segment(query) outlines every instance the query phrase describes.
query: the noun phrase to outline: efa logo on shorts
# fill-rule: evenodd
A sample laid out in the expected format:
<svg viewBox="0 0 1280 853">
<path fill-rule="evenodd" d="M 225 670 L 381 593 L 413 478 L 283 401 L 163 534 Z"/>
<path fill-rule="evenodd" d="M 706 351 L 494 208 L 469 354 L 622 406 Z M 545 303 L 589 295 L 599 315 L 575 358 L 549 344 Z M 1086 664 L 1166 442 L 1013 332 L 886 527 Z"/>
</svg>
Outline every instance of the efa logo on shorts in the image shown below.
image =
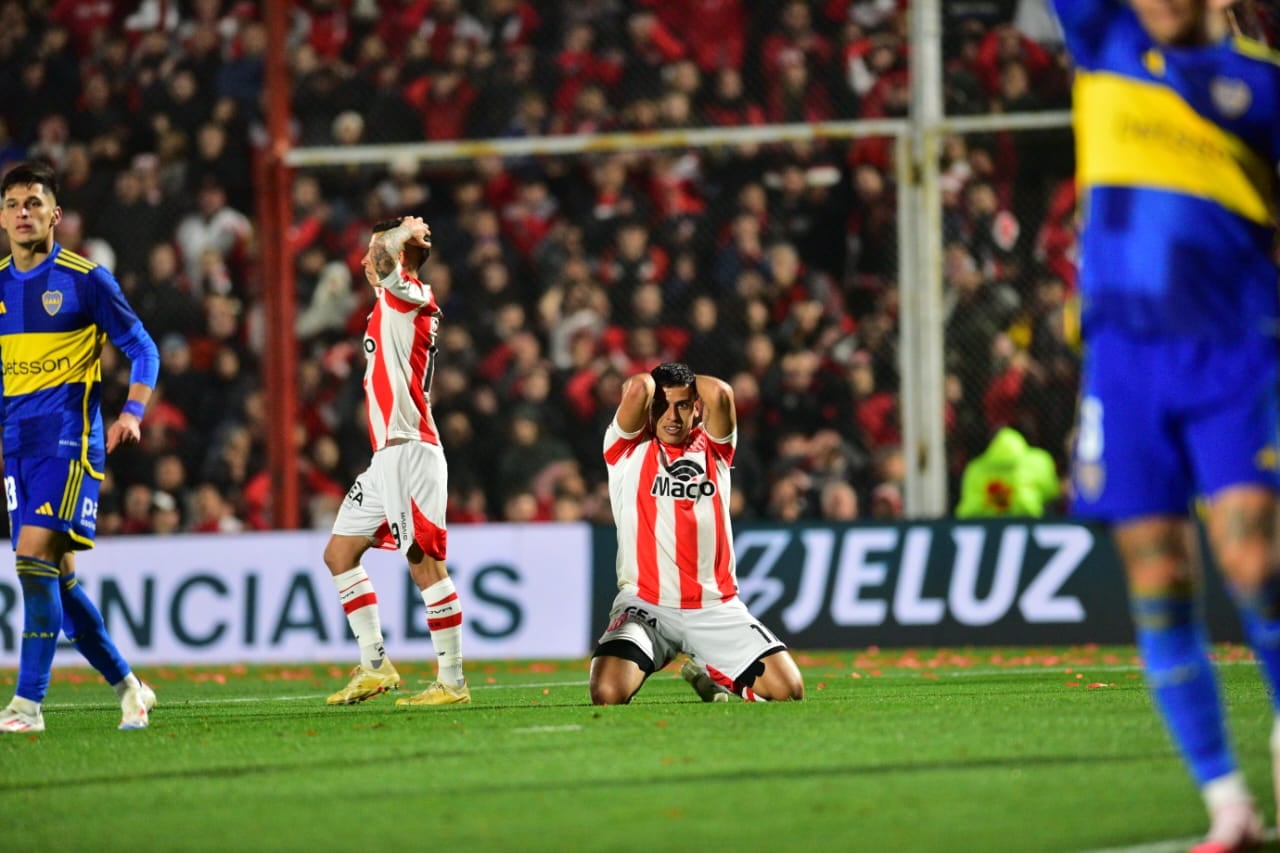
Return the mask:
<svg viewBox="0 0 1280 853">
<path fill-rule="evenodd" d="M 718 489 L 712 481 L 700 479 L 705 475 L 704 469 L 695 461 L 682 458 L 656 476 L 651 487 L 651 496 L 695 501 L 702 497 L 710 497 L 715 495 Z"/>
<path fill-rule="evenodd" d="M 606 632 L 616 631 L 628 622 L 633 620 L 642 622 L 652 627 L 657 627 L 657 618 L 642 608 L 633 605 L 626 607 L 615 615 L 607 627 Z"/>
</svg>

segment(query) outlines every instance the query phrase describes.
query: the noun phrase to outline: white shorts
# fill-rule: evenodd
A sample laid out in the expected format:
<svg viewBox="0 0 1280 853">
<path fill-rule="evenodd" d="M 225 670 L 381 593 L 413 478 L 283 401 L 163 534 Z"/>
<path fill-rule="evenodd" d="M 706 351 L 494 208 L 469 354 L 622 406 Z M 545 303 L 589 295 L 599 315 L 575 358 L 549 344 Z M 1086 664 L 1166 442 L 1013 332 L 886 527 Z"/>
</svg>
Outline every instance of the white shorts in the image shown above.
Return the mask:
<svg viewBox="0 0 1280 853">
<path fill-rule="evenodd" d="M 442 447 L 424 442 L 412 441 L 385 447 L 374 454 L 367 469 L 358 477 L 344 498 L 332 528 L 334 535 L 366 537 L 373 542 L 374 547 L 405 552 L 416 543 L 428 556 L 444 561 L 446 553 L 447 467 Z"/>
<path fill-rule="evenodd" d="M 654 672 L 662 669 L 682 650 L 698 664 L 708 666 L 735 680 L 763 655 L 786 649 L 785 645 L 752 616 L 739 598 L 707 608 L 683 609 L 654 605 L 629 592 L 618 592 L 611 609 L 609 625 L 599 639 L 598 645 L 614 640 L 628 641 L 638 647 L 652 662 Z"/>
</svg>

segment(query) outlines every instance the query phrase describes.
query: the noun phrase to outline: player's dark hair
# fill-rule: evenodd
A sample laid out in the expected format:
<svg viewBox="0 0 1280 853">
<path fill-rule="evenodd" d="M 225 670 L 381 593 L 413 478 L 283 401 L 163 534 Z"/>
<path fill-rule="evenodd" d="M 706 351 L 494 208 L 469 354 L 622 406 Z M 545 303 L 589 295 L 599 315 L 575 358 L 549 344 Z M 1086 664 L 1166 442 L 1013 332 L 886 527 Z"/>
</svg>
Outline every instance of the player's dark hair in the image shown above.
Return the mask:
<svg viewBox="0 0 1280 853">
<path fill-rule="evenodd" d="M 675 362 L 668 362 L 659 365 L 652 370 L 650 374 L 658 388 L 688 387 L 696 389 L 696 375 L 687 364 Z"/>
<path fill-rule="evenodd" d="M 6 173 L 0 184 L 0 196 L 5 195 L 12 186 L 41 185 L 46 193 L 56 198 L 59 189 L 55 170 L 48 164 L 42 161 L 33 160 L 21 163 Z"/>
<path fill-rule="evenodd" d="M 382 220 L 374 224 L 371 230 L 373 234 L 385 232 L 397 227 L 402 223 L 403 217 L 395 217 L 397 218 Z"/>
<path fill-rule="evenodd" d="M 687 364 L 675 362 L 669 362 L 658 365 L 649 373 L 655 383 L 655 391 L 650 406 L 649 420 L 651 428 L 661 416 L 667 405 L 665 389 L 684 387 L 691 389 L 690 400 L 697 400 L 696 374 Z M 701 423 L 700 415 L 694 422 L 695 426 Z"/>
</svg>

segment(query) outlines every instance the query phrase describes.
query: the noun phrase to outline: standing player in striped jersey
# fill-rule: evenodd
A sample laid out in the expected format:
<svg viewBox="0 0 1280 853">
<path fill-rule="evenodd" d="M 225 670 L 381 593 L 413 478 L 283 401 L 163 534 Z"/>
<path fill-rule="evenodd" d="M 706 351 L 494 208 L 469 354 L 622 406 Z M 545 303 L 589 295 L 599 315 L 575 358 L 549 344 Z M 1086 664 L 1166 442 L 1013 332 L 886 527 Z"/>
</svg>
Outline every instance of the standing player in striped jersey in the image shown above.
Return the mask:
<svg viewBox="0 0 1280 853">
<path fill-rule="evenodd" d="M 115 690 L 122 707 L 121 729 L 146 729 L 156 694 L 132 672 L 107 633 L 100 613 L 76 578 L 74 552 L 94 546 L 98 498 L 106 454 L 119 445 L 138 442 L 141 421 L 159 370 L 158 351 L 109 271 L 61 247 L 53 233 L 61 217 L 55 172 L 43 162 L 27 162 L 12 168 L 0 182 L 0 225 L 8 237 L 12 254 L 0 261 L 0 373 L 3 377 L 3 438 L 5 489 L 24 612 L 16 696 L 0 714 L 0 733 L 42 731 L 45 727 L 41 706 L 47 690 L 59 632 L 63 632 Z M 102 345 L 108 337 L 133 363 L 128 398 L 119 417 L 104 434 L 100 405 Z"/>
<path fill-rule="evenodd" d="M 470 691 L 463 677 L 461 651 L 462 608 L 445 566 L 447 466 L 428 400 L 441 313 L 430 286 L 417 278 L 417 271 L 430 252 L 430 228 L 418 217 L 405 217 L 376 224 L 363 262 L 366 278 L 377 294 L 364 339 L 367 365 L 364 381 L 373 454 L 369 467 L 358 477 L 343 501 L 324 555 L 362 656 L 347 686 L 327 698 L 329 704 L 355 704 L 397 687 L 401 680 L 385 653 L 375 591 L 360 559 L 371 546 L 403 552 L 426 606 L 428 627 L 438 659 L 437 680 L 417 695 L 397 700 L 398 705 L 445 705 L 470 703 Z"/>
<path fill-rule="evenodd" d="M 1280 159 L 1280 60 L 1261 43 L 1231 36 L 1219 0 L 1055 0 L 1076 69 L 1073 105 L 1083 217 L 1080 275 L 1086 353 L 1073 476 L 1078 513 L 1109 521 L 1125 567 L 1136 637 L 1149 690 L 1210 814 L 1210 830 L 1197 851 L 1218 853 L 1258 846 L 1263 838 L 1261 817 L 1232 749 L 1197 595 L 1196 536 L 1189 507 L 1203 495 L 1209 545 L 1234 599 L 1273 702 L 1272 771 L 1280 769 L 1280 563 L 1277 559 L 1277 459 L 1280 448 L 1280 346 L 1280 294 L 1273 252 L 1277 206 L 1276 162 Z"/>
<path fill-rule="evenodd" d="M 590 695 L 594 704 L 627 704 L 650 674 L 665 667 L 681 650 L 690 656 L 681 673 L 705 701 L 717 701 L 731 692 L 748 701 L 803 699 L 803 684 L 799 670 L 783 644 L 750 614 L 738 595 L 729 511 L 730 471 L 736 445 L 736 415 L 731 387 L 717 378 L 696 375 L 685 364 L 667 363 L 626 381 L 620 406 L 604 437 L 604 453 L 618 538 L 617 570 L 619 589 L 590 667 Z"/>
</svg>

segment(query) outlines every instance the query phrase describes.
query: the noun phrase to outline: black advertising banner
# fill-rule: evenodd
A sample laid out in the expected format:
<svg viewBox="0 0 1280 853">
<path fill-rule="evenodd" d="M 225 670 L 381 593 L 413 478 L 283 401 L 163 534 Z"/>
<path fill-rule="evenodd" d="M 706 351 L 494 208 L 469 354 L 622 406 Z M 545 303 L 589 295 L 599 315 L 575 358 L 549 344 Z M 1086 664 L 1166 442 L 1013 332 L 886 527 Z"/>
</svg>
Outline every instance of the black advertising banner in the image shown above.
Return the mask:
<svg viewBox="0 0 1280 853">
<path fill-rule="evenodd" d="M 1106 529 L 1067 521 L 946 521 L 896 524 L 796 525 L 739 524 L 734 534 L 741 596 L 754 614 L 790 645 L 803 648 L 824 648 L 1103 643 L 1129 643 L 1133 638 L 1122 572 Z M 595 528 L 595 580 L 593 624 L 602 628 L 615 590 L 615 531 L 610 527 Z M 1209 584 L 1206 604 L 1214 640 L 1239 640 L 1241 631 L 1216 579 Z"/>
</svg>

